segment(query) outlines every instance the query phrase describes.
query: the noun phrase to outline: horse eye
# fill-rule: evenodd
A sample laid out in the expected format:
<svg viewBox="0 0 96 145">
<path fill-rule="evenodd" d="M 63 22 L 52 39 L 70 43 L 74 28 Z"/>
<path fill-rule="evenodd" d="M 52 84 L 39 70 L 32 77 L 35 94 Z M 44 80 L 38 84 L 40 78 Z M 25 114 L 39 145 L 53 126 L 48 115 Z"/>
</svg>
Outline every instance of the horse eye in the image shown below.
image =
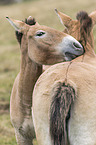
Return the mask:
<svg viewBox="0 0 96 145">
<path fill-rule="evenodd" d="M 37 32 L 36 36 L 40 36 L 39 37 L 45 34 L 45 32 Z"/>
</svg>

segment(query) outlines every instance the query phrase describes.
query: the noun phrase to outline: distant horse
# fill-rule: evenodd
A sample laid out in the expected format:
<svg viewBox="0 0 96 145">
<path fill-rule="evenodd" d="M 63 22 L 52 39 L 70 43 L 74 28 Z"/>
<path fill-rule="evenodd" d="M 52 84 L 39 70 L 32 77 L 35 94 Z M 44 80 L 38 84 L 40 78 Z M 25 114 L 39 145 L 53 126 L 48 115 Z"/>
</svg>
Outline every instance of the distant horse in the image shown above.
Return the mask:
<svg viewBox="0 0 96 145">
<path fill-rule="evenodd" d="M 96 79 L 95 81 L 96 75 L 96 56 L 92 47 L 93 44 L 89 42 L 93 42 L 92 31 L 93 26 L 96 22 L 96 11 L 95 11 L 89 15 L 78 15 L 79 24 L 82 26 L 77 28 L 81 30 L 80 32 L 82 37 L 82 43 L 85 44 L 84 49 L 85 47 L 85 52 L 83 56 L 81 56 L 74 60 L 70 62 L 56 64 L 52 66 L 48 69 L 40 76 L 35 85 L 35 87 L 33 93 L 33 105 L 32 112 L 34 125 L 37 139 L 39 145 L 96 145 Z M 72 24 L 73 20 L 68 17 L 68 19 L 66 19 L 62 17 L 59 15 L 63 22 L 64 24 L 64 20 L 65 19 L 66 24 L 66 26 L 69 30 L 75 26 L 73 25 Z M 77 61 L 83 61 L 81 62 L 75 62 Z M 67 25 L 67 23 L 69 24 L 71 25 Z M 75 22 L 78 23 L 78 21 Z"/>
</svg>

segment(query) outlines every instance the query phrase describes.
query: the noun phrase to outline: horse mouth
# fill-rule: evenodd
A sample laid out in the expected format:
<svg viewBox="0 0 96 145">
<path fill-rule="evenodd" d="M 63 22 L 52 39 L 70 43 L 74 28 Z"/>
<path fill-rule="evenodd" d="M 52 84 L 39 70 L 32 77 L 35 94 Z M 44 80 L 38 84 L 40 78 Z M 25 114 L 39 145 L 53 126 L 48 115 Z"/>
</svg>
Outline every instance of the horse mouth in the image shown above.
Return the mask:
<svg viewBox="0 0 96 145">
<path fill-rule="evenodd" d="M 69 52 L 66 52 L 65 55 L 67 59 L 67 60 L 71 61 L 71 60 L 76 58 L 77 57 L 79 56 L 74 54 L 73 54 Z"/>
</svg>

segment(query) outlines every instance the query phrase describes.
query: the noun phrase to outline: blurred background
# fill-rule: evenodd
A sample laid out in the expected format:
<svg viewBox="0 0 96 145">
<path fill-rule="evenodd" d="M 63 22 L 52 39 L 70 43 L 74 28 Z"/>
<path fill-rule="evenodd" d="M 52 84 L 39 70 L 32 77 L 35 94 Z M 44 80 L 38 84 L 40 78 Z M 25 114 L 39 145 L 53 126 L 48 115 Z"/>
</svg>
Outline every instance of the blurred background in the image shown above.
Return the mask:
<svg viewBox="0 0 96 145">
<path fill-rule="evenodd" d="M 17 74 L 18 74 L 20 65 L 20 47 L 17 41 L 15 36 L 15 32 L 13 28 L 5 18 L 7 16 L 11 17 L 12 18 L 20 20 L 24 20 L 26 18 L 30 15 L 36 19 L 40 24 L 49 26 L 59 30 L 62 31 L 64 28 L 61 24 L 54 10 L 56 8 L 61 11 L 75 19 L 76 13 L 82 10 L 88 11 L 89 15 L 92 11 L 96 9 L 96 0 L 0 0 L 0 145 L 16 145 L 16 141 L 13 127 L 12 126 L 10 120 L 9 112 L 9 108 L 10 96 L 13 84 Z M 94 28 L 94 32 L 95 50 L 96 48 L 96 25 Z M 35 139 L 34 144 L 34 145 L 38 145 Z"/>
</svg>

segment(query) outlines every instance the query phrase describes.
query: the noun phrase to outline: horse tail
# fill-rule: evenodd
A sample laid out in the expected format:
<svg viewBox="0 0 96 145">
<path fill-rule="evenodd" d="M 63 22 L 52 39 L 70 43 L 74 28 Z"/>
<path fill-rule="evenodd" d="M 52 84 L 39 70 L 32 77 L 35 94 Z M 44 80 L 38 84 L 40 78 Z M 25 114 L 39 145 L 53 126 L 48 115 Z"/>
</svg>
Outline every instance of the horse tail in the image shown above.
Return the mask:
<svg viewBox="0 0 96 145">
<path fill-rule="evenodd" d="M 68 84 L 62 83 L 61 82 L 57 84 L 52 91 L 52 100 L 50 110 L 50 133 L 52 141 L 54 145 L 67 145 L 68 143 L 68 123 L 70 116 L 70 112 L 71 106 L 73 103 L 76 96 L 76 93 L 74 88 Z"/>
</svg>

